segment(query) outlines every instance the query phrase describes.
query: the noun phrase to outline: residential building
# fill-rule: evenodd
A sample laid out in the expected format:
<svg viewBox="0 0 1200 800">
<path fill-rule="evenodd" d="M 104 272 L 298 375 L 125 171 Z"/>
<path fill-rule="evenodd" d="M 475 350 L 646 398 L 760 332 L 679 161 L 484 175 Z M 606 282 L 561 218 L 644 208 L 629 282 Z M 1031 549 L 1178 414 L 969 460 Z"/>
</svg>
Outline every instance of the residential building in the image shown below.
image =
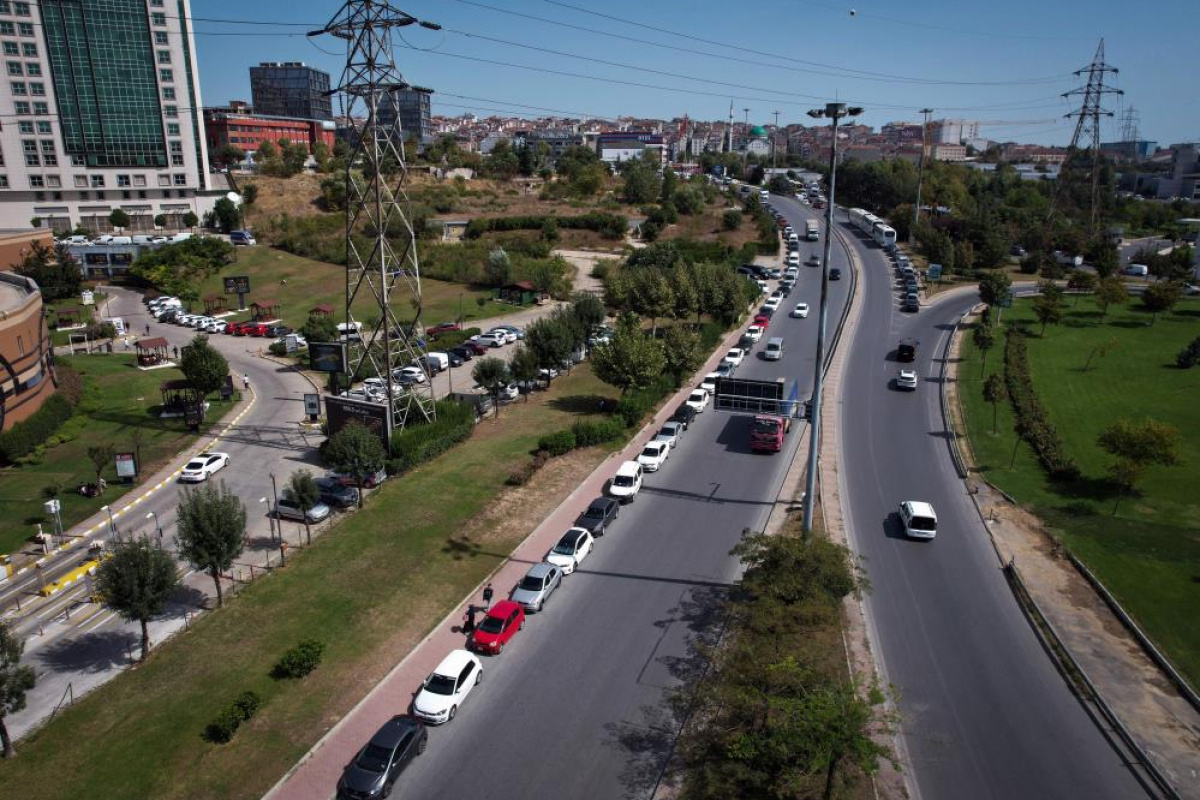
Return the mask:
<svg viewBox="0 0 1200 800">
<path fill-rule="evenodd" d="M 56 391 L 53 370 L 53 347 L 45 318 L 40 290 L 34 281 L 9 271 L 0 271 L 0 397 L 0 430 L 8 430 L 12 425 L 29 417 Z"/>
<path fill-rule="evenodd" d="M 1155 151 L 1157 147 L 1157 141 L 1138 140 L 1130 141 L 1103 143 L 1099 147 L 1103 155 L 1128 161 L 1139 162 L 1147 160 Z"/>
<path fill-rule="evenodd" d="M 967 147 L 963 144 L 951 143 L 934 143 L 930 149 L 932 159 L 937 161 L 950 162 L 962 162 L 966 160 Z"/>
<path fill-rule="evenodd" d="M 212 185 L 201 127 L 201 100 L 189 0 L 176 0 L 168 8 L 164 0 L 44 0 L 40 3 L 0 2 L 0 46 L 5 54 L 8 79 L 0 84 L 0 214 L 11 223 L 39 218 L 44 227 L 63 231 L 79 224 L 94 232 L 110 231 L 109 213 L 118 208 L 130 216 L 133 231 L 153 230 L 154 215 L 165 214 L 174 226 L 188 211 L 203 216 L 223 193 Z"/>
<path fill-rule="evenodd" d="M 250 67 L 250 80 L 253 106 L 257 114 L 265 116 L 319 120 L 332 120 L 332 99 L 330 95 L 330 74 L 308 66 L 302 62 L 262 62 L 256 67 Z"/>
<path fill-rule="evenodd" d="M 249 153 L 257 151 L 263 142 L 269 141 L 275 143 L 285 139 L 294 144 L 303 144 L 311 151 L 316 142 L 322 142 L 332 150 L 336 136 L 336 126 L 332 120 L 323 120 L 266 116 L 258 114 L 236 113 L 219 109 L 209 109 L 204 112 L 205 134 L 208 150 L 214 154 L 229 144 Z"/>
<path fill-rule="evenodd" d="M 1156 196 L 1161 199 L 1180 197 L 1189 200 L 1200 200 L 1200 143 L 1184 143 L 1171 146 L 1172 157 L 1170 177 L 1163 177 L 1158 181 Z"/>
<path fill-rule="evenodd" d="M 526 147 L 535 147 L 539 144 L 545 144 L 549 148 L 551 160 L 555 161 L 569 148 L 573 146 L 582 146 L 584 142 L 584 137 L 573 130 L 557 128 L 540 130 L 518 130 L 513 135 L 513 144 L 515 148 Z"/>
<path fill-rule="evenodd" d="M 597 154 L 603 162 L 614 164 L 640 157 L 647 152 L 653 152 L 660 164 L 666 163 L 666 150 L 663 135 L 644 131 L 627 131 L 625 132 L 611 132 L 599 134 L 596 141 Z"/>
<path fill-rule="evenodd" d="M 386 126 L 392 126 L 398 118 L 403 140 L 407 141 L 415 136 L 422 146 L 432 141 L 433 133 L 431 118 L 431 90 L 413 87 L 386 94 L 379 105 L 379 121 Z"/>
<path fill-rule="evenodd" d="M 930 123 L 930 141 L 934 144 L 961 144 L 967 140 L 979 138 L 979 122 L 960 119 L 942 119 Z"/>
</svg>

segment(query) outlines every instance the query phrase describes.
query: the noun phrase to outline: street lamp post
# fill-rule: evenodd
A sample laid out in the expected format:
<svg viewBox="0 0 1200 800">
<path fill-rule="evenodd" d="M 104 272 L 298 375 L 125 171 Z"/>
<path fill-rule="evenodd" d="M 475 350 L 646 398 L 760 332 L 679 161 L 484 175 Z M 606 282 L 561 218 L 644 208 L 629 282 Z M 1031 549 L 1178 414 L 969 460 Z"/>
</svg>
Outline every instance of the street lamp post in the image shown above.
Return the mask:
<svg viewBox="0 0 1200 800">
<path fill-rule="evenodd" d="M 915 239 L 915 232 L 919 219 L 920 214 L 923 173 L 926 156 L 926 142 L 929 117 L 933 112 L 933 108 L 924 108 L 919 112 L 925 116 L 922 126 L 922 135 L 921 152 L 919 162 L 918 184 L 916 201 L 913 222 L 909 232 L 908 241 L 911 246 Z"/>
<path fill-rule="evenodd" d="M 268 518 L 271 541 L 274 543 L 275 539 L 275 527 L 274 514 L 269 499 L 270 498 L 264 497 L 260 498 L 259 502 L 266 505 Z"/>
<path fill-rule="evenodd" d="M 283 527 L 281 517 L 277 521 L 281 562 L 281 566 L 285 564 L 285 548 Z M 278 493 L 276 483 L 276 477 L 274 473 L 270 473 L 272 485 L 275 514 L 277 518 L 279 517 L 278 508 Z M 391 382 L 389 379 L 389 392 Z"/>
<path fill-rule="evenodd" d="M 110 505 L 106 505 L 101 508 L 102 511 L 106 512 L 109 522 L 109 529 L 111 534 L 115 535 L 117 531 L 113 514 Z"/>
<path fill-rule="evenodd" d="M 146 515 L 146 519 L 153 519 L 160 547 L 162 546 L 163 531 L 155 511 L 149 511 Z"/>
<path fill-rule="evenodd" d="M 809 110 L 808 115 L 814 118 L 830 118 L 832 129 L 830 164 L 829 195 L 826 206 L 826 227 L 823 251 L 818 332 L 811 403 L 812 413 L 805 500 L 803 514 L 803 529 L 806 534 L 811 532 L 816 483 L 821 427 L 821 397 L 823 389 L 823 369 L 826 330 L 828 318 L 828 281 L 834 206 L 835 202 L 837 156 L 837 127 L 839 118 L 857 116 L 864 110 L 858 107 L 849 107 L 843 103 L 827 103 L 824 109 Z"/>
</svg>

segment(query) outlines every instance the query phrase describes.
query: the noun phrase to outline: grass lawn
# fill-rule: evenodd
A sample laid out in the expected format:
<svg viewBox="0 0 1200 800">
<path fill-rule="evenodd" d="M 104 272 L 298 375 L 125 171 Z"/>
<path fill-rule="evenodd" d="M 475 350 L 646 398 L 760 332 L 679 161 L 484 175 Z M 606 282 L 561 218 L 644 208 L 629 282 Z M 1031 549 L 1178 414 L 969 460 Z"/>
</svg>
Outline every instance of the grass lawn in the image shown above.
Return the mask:
<svg viewBox="0 0 1200 800">
<path fill-rule="evenodd" d="M 74 491 L 78 484 L 94 480 L 94 468 L 86 454 L 88 446 L 111 443 L 118 450 L 134 450 L 130 435 L 136 427 L 143 431 L 141 474 L 150 475 L 196 437 L 186 429 L 182 419 L 159 419 L 156 408 L 161 402 L 159 387 L 163 381 L 182 378 L 182 373 L 172 368 L 142 372 L 133 366 L 133 355 L 123 353 L 80 355 L 60 358 L 58 362 L 72 366 L 84 376 L 85 394 L 78 414 L 64 425 L 79 429 L 76 438 L 46 450 L 41 463 L 21 465 L 0 470 L 0 553 L 11 553 L 37 532 L 37 522 L 50 523 L 42 513 L 43 488 L 56 483 L 65 487 L 61 495 L 63 525 L 67 529 L 139 486 L 118 484 L 111 464 L 103 473 L 110 486 L 102 497 L 87 499 Z M 220 419 L 229 406 L 212 400 L 208 419 Z"/>
<path fill-rule="evenodd" d="M 79 312 L 79 322 L 85 326 L 91 322 L 95 311 L 104 301 L 107 296 L 103 293 L 95 293 L 94 298 L 95 303 L 90 306 L 84 306 L 79 298 L 62 299 L 47 305 L 47 309 L 51 312 L 48 318 L 48 322 L 56 322 L 58 312 L 67 310 Z M 69 336 L 73 333 L 80 334 L 84 332 L 83 327 L 68 331 L 50 330 L 51 337 L 54 347 L 70 344 Z M 67 323 L 72 324 L 68 319 Z"/>
<path fill-rule="evenodd" d="M 225 610 L 202 617 L 192 630 L 155 650 L 149 662 L 81 700 L 21 745 L 19 759 L 0 762 L 0 782 L 7 796 L 47 799 L 80 797 L 255 800 L 396 663 L 525 536 L 541 506 L 556 504 L 574 485 L 557 477 L 563 466 L 550 466 L 535 479 L 559 484 L 506 489 L 503 484 L 513 466 L 525 459 L 539 436 L 579 419 L 590 395 L 615 393 L 595 379 L 586 364 L 554 382 L 551 390 L 503 408 L 498 422 L 484 421 L 470 440 L 432 462 L 391 483 L 358 512 L 290 561 L 287 568 L 248 586 Z M 200 739 L 205 726 L 244 689 L 259 692 L 265 703 L 228 745 L 215 746 Z M 329 645 L 320 668 L 301 681 L 275 681 L 268 675 L 283 652 L 307 636 L 321 639 Z M 600 459 L 601 452 L 581 451 L 551 463 L 561 465 L 576 457 L 576 471 Z M 505 513 L 482 513 L 499 494 Z M 504 523 L 520 513 L 528 520 L 522 526 Z"/>
<path fill-rule="evenodd" d="M 204 282 L 199 289 L 201 298 L 213 293 L 223 294 L 223 277 L 233 275 L 249 275 L 252 291 L 247 297 L 247 305 L 258 300 L 273 299 L 281 303 L 283 323 L 298 329 L 307 320 L 309 309 L 321 303 L 331 304 L 335 309 L 343 308 L 345 300 L 345 271 L 343 267 L 305 258 L 263 246 L 236 249 L 238 260 Z M 444 321 L 457 319 L 461 302 L 462 316 L 467 321 L 498 316 L 519 311 L 520 307 L 493 301 L 491 291 L 427 278 L 421 281 L 423 304 L 423 319 L 428 326 Z M 397 294 L 396 314 L 403 320 L 411 317 L 408 294 Z M 371 305 L 366 288 L 359 295 L 357 308 L 365 309 L 360 319 L 368 319 L 371 315 L 365 311 Z M 249 310 L 236 315 L 233 319 L 249 319 Z M 236 308 L 236 296 L 228 296 L 229 307 Z M 476 301 L 481 298 L 486 301 L 482 307 Z"/>
<path fill-rule="evenodd" d="M 1038 394 L 1084 477 L 1071 484 L 1049 482 L 1026 444 L 1016 445 L 1010 404 L 999 403 L 997 433 L 992 433 L 993 409 L 982 400 L 979 355 L 966 335 L 959 386 L 972 447 L 983 475 L 1033 510 L 1090 567 L 1194 684 L 1200 683 L 1200 631 L 1194 611 L 1200 607 L 1200 495 L 1196 489 L 1200 474 L 1200 370 L 1181 371 L 1174 366 L 1175 354 L 1200 332 L 1200 302 L 1188 300 L 1150 326 L 1151 316 L 1135 305 L 1113 310 L 1103 322 L 1089 297 L 1068 306 L 1063 326 L 1049 327 L 1043 339 L 1036 335 L 1040 327 L 1034 322 L 1028 343 L 1030 365 Z M 1107 479 L 1108 456 L 1096 444 L 1097 435 L 1117 419 L 1149 417 L 1175 426 L 1182 433 L 1181 466 L 1148 469 L 1136 496 L 1121 499 Z M 1004 321 L 1033 319 L 1030 301 L 1020 301 L 1004 314 Z M 986 358 L 985 375 L 1002 369 L 1002 337 Z M 1104 356 L 1096 355 L 1088 372 L 1082 369 L 1092 351 L 1101 343 L 1116 343 Z"/>
</svg>

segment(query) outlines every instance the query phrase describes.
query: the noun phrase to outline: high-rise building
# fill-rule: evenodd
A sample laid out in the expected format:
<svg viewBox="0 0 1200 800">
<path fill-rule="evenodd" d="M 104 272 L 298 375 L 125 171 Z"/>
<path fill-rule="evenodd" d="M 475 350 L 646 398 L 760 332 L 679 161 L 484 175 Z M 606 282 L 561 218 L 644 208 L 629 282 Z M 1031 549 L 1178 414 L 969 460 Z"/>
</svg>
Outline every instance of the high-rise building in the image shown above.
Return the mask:
<svg viewBox="0 0 1200 800">
<path fill-rule="evenodd" d="M 129 215 L 133 232 L 154 230 L 153 217 L 164 214 L 172 228 L 190 211 L 202 217 L 227 188 L 212 186 L 202 131 L 200 90 L 189 0 L 41 0 L 37 2 L 0 2 L 0 46 L 5 57 L 7 77 L 0 87 L 0 217 L 21 225 L 34 218 L 44 227 L 62 230 L 81 225 L 95 232 L 111 230 L 110 213 L 119 208 Z"/>
<path fill-rule="evenodd" d="M 413 87 L 399 90 L 384 96 L 379 106 L 379 119 L 384 126 L 393 125 L 398 114 L 402 136 L 406 141 L 415 136 L 421 144 L 428 143 L 432 138 L 431 105 L 431 90 Z"/>
<path fill-rule="evenodd" d="M 943 119 L 931 122 L 930 139 L 930 144 L 960 144 L 971 139 L 979 138 L 979 123 L 975 121 L 959 119 Z"/>
<path fill-rule="evenodd" d="M 330 74 L 308 66 L 301 62 L 263 62 L 249 69 L 254 112 L 259 115 L 306 119 L 332 120 L 332 100 L 330 94 Z"/>
</svg>

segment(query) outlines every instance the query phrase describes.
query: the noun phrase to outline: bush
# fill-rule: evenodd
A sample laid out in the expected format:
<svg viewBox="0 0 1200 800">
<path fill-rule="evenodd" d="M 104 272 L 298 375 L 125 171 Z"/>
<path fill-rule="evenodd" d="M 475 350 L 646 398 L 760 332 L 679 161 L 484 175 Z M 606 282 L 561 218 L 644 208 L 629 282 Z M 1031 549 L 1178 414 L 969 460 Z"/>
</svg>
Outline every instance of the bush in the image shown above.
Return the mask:
<svg viewBox="0 0 1200 800">
<path fill-rule="evenodd" d="M 287 355 L 286 343 L 280 341 L 278 342 L 272 342 L 268 347 L 268 351 L 271 355 L 278 356 L 283 356 Z"/>
<path fill-rule="evenodd" d="M 640 423 L 644 416 L 651 411 L 660 400 L 675 389 L 673 376 L 662 375 L 648 386 L 631 390 L 624 395 L 618 403 L 615 414 L 622 419 L 627 427 L 633 427 Z"/>
<path fill-rule="evenodd" d="M 481 333 L 481 329 L 477 327 L 473 327 L 458 331 L 445 331 L 432 340 L 430 348 L 439 351 L 445 351 L 450 349 Z"/>
<path fill-rule="evenodd" d="M 550 455 L 545 451 L 539 450 L 529 461 L 511 472 L 506 481 L 507 485 L 518 486 L 524 485 L 549 461 Z"/>
<path fill-rule="evenodd" d="M 261 705 L 262 701 L 260 696 L 253 691 L 249 690 L 244 692 L 235 700 L 233 708 L 240 714 L 242 721 L 247 721 L 254 716 Z"/>
<path fill-rule="evenodd" d="M 1024 332 L 1017 328 L 1010 328 L 1007 334 L 1005 350 L 1005 384 L 1017 419 L 1018 435 L 1025 439 L 1034 450 L 1042 467 L 1055 479 L 1072 479 L 1079 475 L 1078 467 L 1072 458 L 1066 453 L 1064 443 L 1040 403 L 1033 385 L 1028 363 Z"/>
<path fill-rule="evenodd" d="M 399 475 L 435 458 L 470 437 L 475 427 L 475 413 L 473 407 L 443 399 L 436 404 L 436 418 L 434 422 L 408 426 L 393 437 L 391 448 L 392 457 L 388 463 L 388 472 L 392 475 Z"/>
<path fill-rule="evenodd" d="M 577 446 L 575 434 L 571 429 L 558 431 L 541 437 L 538 442 L 538 450 L 548 452 L 551 457 L 566 455 Z"/>
<path fill-rule="evenodd" d="M 304 639 L 294 647 L 288 650 L 275 666 L 272 673 L 277 679 L 296 679 L 301 678 L 312 672 L 320 663 L 325 647 L 324 643 L 315 639 Z"/>
<path fill-rule="evenodd" d="M 584 421 L 576 422 L 572 427 L 571 431 L 574 435 L 576 447 L 586 447 L 617 440 L 625 433 L 622 419 L 607 419 L 597 422 L 590 422 Z"/>
<path fill-rule="evenodd" d="M 728 231 L 733 231 L 738 229 L 742 223 L 742 212 L 736 209 L 732 209 L 725 212 L 722 217 L 723 228 Z"/>
<path fill-rule="evenodd" d="M 485 233 L 520 230 L 543 231 L 549 221 L 553 220 L 559 229 L 577 229 L 592 230 L 609 239 L 622 239 L 626 229 L 626 222 L 623 216 L 601 212 L 594 212 L 577 216 L 563 217 L 548 215 L 531 215 L 485 218 L 477 218 L 469 222 L 464 233 L 466 239 L 477 239 Z"/>
<path fill-rule="evenodd" d="M 242 722 L 248 721 L 255 715 L 261 704 L 261 698 L 254 691 L 246 691 L 241 694 L 232 705 L 222 710 L 214 720 L 207 725 L 202 737 L 213 744 L 223 744 L 229 742 Z"/>
<path fill-rule="evenodd" d="M 1179 352 L 1176 359 L 1177 366 L 1182 369 L 1189 369 L 1195 366 L 1200 360 L 1200 337 L 1196 337 L 1189 345 Z"/>
<path fill-rule="evenodd" d="M 38 411 L 25 420 L 14 424 L 12 428 L 0 435 L 0 461 L 11 464 L 30 453 L 43 442 L 47 442 L 74 413 L 74 407 L 64 393 L 57 393 L 47 399 Z"/>
</svg>

